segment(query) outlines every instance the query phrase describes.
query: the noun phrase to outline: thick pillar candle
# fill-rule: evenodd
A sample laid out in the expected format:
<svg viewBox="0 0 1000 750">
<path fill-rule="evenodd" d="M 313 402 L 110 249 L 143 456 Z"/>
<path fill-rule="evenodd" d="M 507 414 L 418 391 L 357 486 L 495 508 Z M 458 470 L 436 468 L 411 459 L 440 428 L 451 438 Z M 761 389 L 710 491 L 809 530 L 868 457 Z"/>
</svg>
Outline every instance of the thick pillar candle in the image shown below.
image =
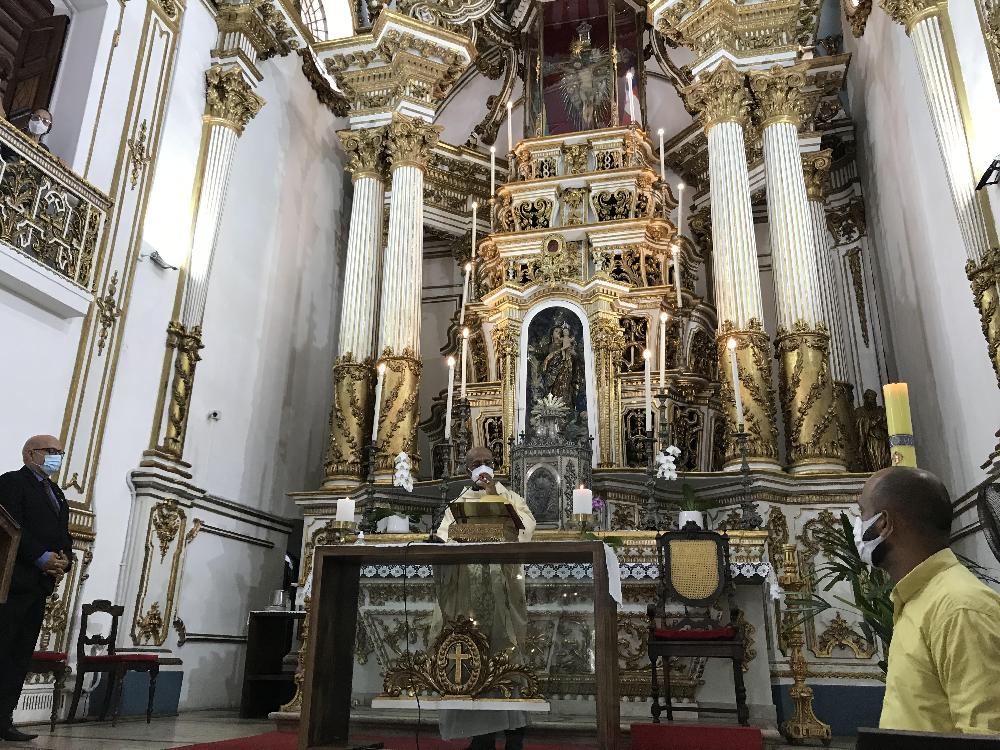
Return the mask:
<svg viewBox="0 0 1000 750">
<path fill-rule="evenodd" d="M 645 413 L 645 428 L 647 432 L 652 430 L 652 419 L 653 415 L 652 408 L 651 375 L 651 351 L 647 348 L 643 353 L 644 361 L 645 365 L 644 370 Z"/>
<path fill-rule="evenodd" d="M 449 356 L 447 360 L 448 370 L 448 378 L 444 438 L 446 442 L 450 442 L 451 438 L 452 412 L 453 410 L 453 391 L 455 368 L 456 362 L 454 356 Z"/>
<path fill-rule="evenodd" d="M 898 466 L 917 467 L 910 407 L 908 393 L 908 385 L 904 383 L 890 383 L 883 386 L 883 392 L 889 437 L 889 445 L 892 464 Z"/>
<path fill-rule="evenodd" d="M 577 515 L 589 515 L 593 513 L 593 491 L 585 488 L 581 485 L 578 489 L 573 489 L 573 513 Z"/>
<path fill-rule="evenodd" d="M 743 432 L 744 426 L 744 412 L 742 400 L 739 370 L 736 351 L 737 347 L 737 339 L 730 337 L 726 346 L 729 352 L 732 382 L 733 386 L 738 428 Z"/>
<path fill-rule="evenodd" d="M 355 512 L 355 500 L 347 498 L 342 498 L 337 501 L 335 521 L 340 522 L 354 522 Z"/>
<path fill-rule="evenodd" d="M 380 363 L 377 369 L 378 375 L 375 394 L 375 404 L 372 437 L 372 442 L 377 442 L 379 422 L 380 418 L 381 401 L 386 367 L 386 363 Z"/>
</svg>

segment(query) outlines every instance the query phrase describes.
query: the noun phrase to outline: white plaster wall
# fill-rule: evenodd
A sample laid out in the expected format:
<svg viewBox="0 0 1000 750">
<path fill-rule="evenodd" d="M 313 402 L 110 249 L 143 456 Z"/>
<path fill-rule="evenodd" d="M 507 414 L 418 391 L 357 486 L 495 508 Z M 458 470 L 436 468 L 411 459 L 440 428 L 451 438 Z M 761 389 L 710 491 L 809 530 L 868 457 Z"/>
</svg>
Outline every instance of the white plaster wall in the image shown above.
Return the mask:
<svg viewBox="0 0 1000 750">
<path fill-rule="evenodd" d="M 893 348 L 889 369 L 890 378 L 908 382 L 919 463 L 940 475 L 957 497 L 979 481 L 979 465 L 994 446 L 1000 398 L 964 270 L 965 255 L 910 39 L 883 12 L 875 10 L 860 41 L 847 36 L 846 45 L 854 54 L 847 81 L 852 113 L 858 126 L 859 162 L 868 211 L 868 228 L 878 252 L 886 305 L 885 322 Z M 975 79 L 989 74 L 984 50 L 973 41 L 974 8 L 971 16 L 959 10 L 954 23 L 965 76 Z M 974 106 L 980 111 L 989 108 L 981 101 Z"/>
</svg>

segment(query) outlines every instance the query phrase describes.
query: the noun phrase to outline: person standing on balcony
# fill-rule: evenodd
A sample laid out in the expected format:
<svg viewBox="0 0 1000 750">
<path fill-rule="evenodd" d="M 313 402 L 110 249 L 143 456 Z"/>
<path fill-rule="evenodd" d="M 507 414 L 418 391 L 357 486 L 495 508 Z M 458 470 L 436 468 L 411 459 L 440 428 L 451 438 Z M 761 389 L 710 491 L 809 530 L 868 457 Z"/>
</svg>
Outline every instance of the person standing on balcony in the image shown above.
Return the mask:
<svg viewBox="0 0 1000 750">
<path fill-rule="evenodd" d="M 32 112 L 31 116 L 28 122 L 28 133 L 30 138 L 40 147 L 49 152 L 49 147 L 40 140 L 52 130 L 53 120 L 51 113 L 47 109 L 39 108 Z"/>
<path fill-rule="evenodd" d="M 7 602 L 0 605 L 0 739 L 7 741 L 27 741 L 35 738 L 13 727 L 13 713 L 18 704 L 22 687 L 44 618 L 46 601 L 72 562 L 72 540 L 68 531 L 69 509 L 63 492 L 49 477 L 59 471 L 64 453 L 59 439 L 48 434 L 29 438 L 22 450 L 23 468 L 0 475 L 0 503 L 20 527 L 21 535 Z"/>
</svg>

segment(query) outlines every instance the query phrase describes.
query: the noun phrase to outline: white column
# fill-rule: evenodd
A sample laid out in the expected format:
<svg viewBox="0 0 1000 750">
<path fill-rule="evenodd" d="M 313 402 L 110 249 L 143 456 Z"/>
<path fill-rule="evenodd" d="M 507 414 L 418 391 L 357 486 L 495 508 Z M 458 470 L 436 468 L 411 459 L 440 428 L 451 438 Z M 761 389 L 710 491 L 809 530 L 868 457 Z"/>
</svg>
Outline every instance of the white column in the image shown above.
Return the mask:
<svg viewBox="0 0 1000 750">
<path fill-rule="evenodd" d="M 382 294 L 380 320 L 379 355 L 388 347 L 396 355 L 402 355 L 408 348 L 413 353 L 409 356 L 418 357 L 420 340 L 423 225 L 423 195 L 424 173 L 422 168 L 409 164 L 401 164 L 392 168 L 392 188 L 387 246 L 383 266 Z"/>
<path fill-rule="evenodd" d="M 354 191 L 344 279 L 343 298 L 338 349 L 340 356 L 350 354 L 359 362 L 374 354 L 375 334 L 377 330 L 378 274 L 383 227 L 384 184 L 376 172 L 358 172 L 354 179 Z"/>
<path fill-rule="evenodd" d="M 825 205 L 822 201 L 810 200 L 809 205 L 812 221 L 813 237 L 816 255 L 822 320 L 826 322 L 830 337 L 829 353 L 831 372 L 835 381 L 850 383 L 848 357 L 843 326 L 843 301 L 841 295 L 841 288 L 837 278 L 836 254 L 833 238 L 826 223 Z"/>
</svg>

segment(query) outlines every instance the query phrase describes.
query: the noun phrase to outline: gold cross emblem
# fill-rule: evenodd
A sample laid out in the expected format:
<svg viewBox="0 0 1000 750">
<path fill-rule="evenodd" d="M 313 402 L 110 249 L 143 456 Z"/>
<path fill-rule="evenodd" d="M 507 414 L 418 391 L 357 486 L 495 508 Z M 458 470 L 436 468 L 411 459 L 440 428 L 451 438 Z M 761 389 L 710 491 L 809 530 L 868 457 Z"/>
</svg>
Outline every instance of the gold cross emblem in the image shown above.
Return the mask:
<svg viewBox="0 0 1000 750">
<path fill-rule="evenodd" d="M 454 684 L 459 685 L 463 684 L 462 674 L 464 670 L 463 661 L 472 659 L 472 655 L 464 653 L 463 652 L 461 643 L 455 643 L 453 651 L 447 655 L 448 661 L 453 661 L 455 670 L 454 675 Z"/>
</svg>

